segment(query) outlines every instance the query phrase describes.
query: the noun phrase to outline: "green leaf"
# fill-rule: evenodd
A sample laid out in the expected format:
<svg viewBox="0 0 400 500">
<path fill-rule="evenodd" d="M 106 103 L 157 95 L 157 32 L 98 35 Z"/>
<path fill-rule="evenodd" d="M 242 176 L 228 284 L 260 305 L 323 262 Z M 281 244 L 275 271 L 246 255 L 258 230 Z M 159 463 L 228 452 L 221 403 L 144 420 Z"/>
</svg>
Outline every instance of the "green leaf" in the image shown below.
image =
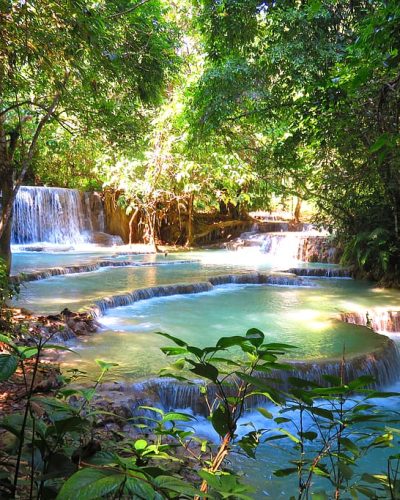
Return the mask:
<svg viewBox="0 0 400 500">
<path fill-rule="evenodd" d="M 273 417 L 272 413 L 271 413 L 265 409 L 261 407 L 257 408 L 257 411 L 262 414 L 265 418 L 270 419 L 274 418 Z"/>
<path fill-rule="evenodd" d="M 66 419 L 58 420 L 54 421 L 54 426 L 56 430 L 57 434 L 61 435 L 70 432 L 81 432 L 85 430 L 89 426 L 89 422 L 82 418 L 77 416 L 73 416 Z"/>
<path fill-rule="evenodd" d="M 135 441 L 134 446 L 135 450 L 139 451 L 144 450 L 147 446 L 147 441 L 143 439 L 138 439 L 140 440 Z"/>
<path fill-rule="evenodd" d="M 162 497 L 157 493 L 147 481 L 131 477 L 127 477 L 125 484 L 125 491 L 130 494 L 130 498 L 134 498 L 150 500 L 161 500 Z M 136 471 L 134 475 L 140 475 Z M 143 479 L 146 477 L 143 474 Z"/>
<path fill-rule="evenodd" d="M 344 437 L 342 437 L 341 439 L 340 437 L 340 442 L 345 448 L 347 450 L 354 454 L 355 456 L 359 456 L 360 455 L 360 451 L 356 444 L 348 438 Z"/>
<path fill-rule="evenodd" d="M 375 382 L 375 378 L 366 374 L 355 379 L 348 383 L 348 387 L 353 391 L 374 383 Z"/>
<path fill-rule="evenodd" d="M 205 497 L 207 495 L 199 492 L 199 490 L 187 482 L 179 478 L 174 477 L 165 475 L 160 475 L 154 479 L 154 484 L 163 490 L 176 492 L 180 495 L 195 496 Z"/>
<path fill-rule="evenodd" d="M 193 365 L 193 368 L 190 368 L 190 371 L 195 374 L 207 379 L 212 380 L 210 381 L 216 382 L 218 378 L 219 373 L 217 368 L 211 364 L 206 362 L 200 363 L 195 362 L 191 360 L 186 360 L 189 362 Z"/>
<path fill-rule="evenodd" d="M 246 382 L 254 386 L 257 390 L 256 392 L 261 394 L 276 403 L 278 403 L 280 399 L 278 391 L 268 385 L 265 381 L 261 379 L 247 374 L 243 372 L 235 372 L 237 376 Z"/>
<path fill-rule="evenodd" d="M 126 475 L 106 469 L 84 468 L 75 473 L 65 482 L 58 495 L 56 500 L 94 500 L 113 493 L 118 490 L 125 479 Z"/>
<path fill-rule="evenodd" d="M 218 347 L 222 349 L 224 349 L 235 346 L 239 346 L 245 342 L 246 342 L 246 338 L 242 336 L 232 336 L 230 337 L 223 337 L 219 339 L 216 345 Z"/>
<path fill-rule="evenodd" d="M 169 412 L 164 415 L 163 420 L 164 422 L 171 421 L 186 421 L 197 420 L 195 419 L 197 418 L 192 415 L 184 413 L 174 412 Z"/>
<path fill-rule="evenodd" d="M 248 339 L 252 345 L 256 347 L 260 347 L 261 346 L 263 342 L 265 337 L 263 332 L 258 329 L 254 328 L 250 328 L 246 333 L 246 339 Z"/>
<path fill-rule="evenodd" d="M 18 347 L 18 350 L 20 355 L 22 359 L 28 359 L 38 355 L 39 351 L 36 347 Z"/>
<path fill-rule="evenodd" d="M 279 469 L 273 472 L 274 475 L 278 477 L 285 477 L 292 474 L 297 472 L 298 469 L 295 467 L 291 467 L 293 468 L 289 468 Z"/>
<path fill-rule="evenodd" d="M 279 428 L 276 430 L 278 430 L 283 434 L 287 436 L 287 437 L 297 444 L 300 443 L 300 440 L 295 436 L 287 430 L 283 428 Z"/>
<path fill-rule="evenodd" d="M 302 438 L 312 441 L 316 439 L 318 436 L 318 434 L 316 432 L 312 431 L 308 431 L 306 432 L 299 433 L 299 434 L 301 437 Z"/>
<path fill-rule="evenodd" d="M 7 354 L 0 354 L 0 381 L 4 381 L 8 379 L 16 370 L 18 365 L 18 360 L 15 356 Z"/>
<path fill-rule="evenodd" d="M 352 478 L 353 474 L 353 470 L 346 464 L 342 462 L 339 462 L 339 469 L 343 476 L 346 480 L 350 480 Z"/>
<path fill-rule="evenodd" d="M 182 347 L 161 347 L 160 350 L 165 354 L 168 356 L 172 356 L 186 354 L 188 353 L 187 349 Z"/>
<path fill-rule="evenodd" d="M 224 406 L 220 404 L 216 410 L 215 410 L 211 416 L 211 421 L 214 428 L 220 437 L 224 437 L 230 430 L 230 416 L 227 410 Z"/>
<path fill-rule="evenodd" d="M 176 337 L 170 335 L 166 333 L 160 332 L 154 332 L 158 335 L 162 336 L 171 340 L 176 344 L 181 347 L 187 347 L 188 345 L 187 343 Z"/>
<path fill-rule="evenodd" d="M 113 367 L 118 366 L 118 363 L 111 363 L 103 361 L 99 359 L 95 359 L 95 361 L 102 371 L 108 371 Z"/>
</svg>

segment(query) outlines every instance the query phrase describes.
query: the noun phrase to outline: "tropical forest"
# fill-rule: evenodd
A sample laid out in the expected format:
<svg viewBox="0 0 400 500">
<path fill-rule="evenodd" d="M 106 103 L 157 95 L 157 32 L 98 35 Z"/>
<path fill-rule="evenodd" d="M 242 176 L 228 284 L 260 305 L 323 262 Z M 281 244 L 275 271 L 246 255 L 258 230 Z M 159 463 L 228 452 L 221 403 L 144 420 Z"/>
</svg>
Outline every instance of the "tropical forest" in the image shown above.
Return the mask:
<svg viewBox="0 0 400 500">
<path fill-rule="evenodd" d="M 0 0 L 0 498 L 30 500 L 164 499 L 221 500 L 331 500 L 400 499 L 400 1 L 393 0 Z"/>
</svg>

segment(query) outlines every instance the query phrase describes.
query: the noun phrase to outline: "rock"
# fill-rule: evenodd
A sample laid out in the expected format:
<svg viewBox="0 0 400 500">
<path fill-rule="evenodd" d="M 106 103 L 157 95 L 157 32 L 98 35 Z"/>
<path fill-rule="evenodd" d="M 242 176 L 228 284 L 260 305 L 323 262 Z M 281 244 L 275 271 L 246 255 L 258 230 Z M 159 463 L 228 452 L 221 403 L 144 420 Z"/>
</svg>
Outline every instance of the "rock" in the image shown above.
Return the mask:
<svg viewBox="0 0 400 500">
<path fill-rule="evenodd" d="M 91 235 L 90 242 L 96 244 L 103 246 L 110 246 L 123 245 L 124 243 L 121 237 L 102 232 L 96 232 Z"/>
</svg>

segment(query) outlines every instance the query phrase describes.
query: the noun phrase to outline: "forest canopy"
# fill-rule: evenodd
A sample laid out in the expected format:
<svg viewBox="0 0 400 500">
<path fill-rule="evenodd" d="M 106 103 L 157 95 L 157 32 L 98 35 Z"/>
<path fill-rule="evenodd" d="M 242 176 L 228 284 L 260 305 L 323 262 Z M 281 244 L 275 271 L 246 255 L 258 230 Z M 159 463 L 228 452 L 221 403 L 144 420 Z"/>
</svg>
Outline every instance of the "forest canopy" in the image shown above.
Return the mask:
<svg viewBox="0 0 400 500">
<path fill-rule="evenodd" d="M 272 196 L 296 196 L 315 204 L 315 222 L 329 229 L 344 248 L 344 259 L 372 278 L 398 281 L 400 273 L 400 184 L 399 179 L 400 5 L 396 0 L 360 1 L 309 0 L 305 1 L 210 0 L 89 2 L 80 0 L 59 3 L 48 1 L 2 2 L 0 45 L 0 166 L 2 199 L 1 252 L 6 252 L 10 214 L 7 210 L 21 182 L 91 189 L 111 188 L 122 194 L 121 203 L 131 215 L 144 207 L 150 217 L 157 217 L 160 204 L 182 203 L 188 211 L 210 210 L 223 204 L 240 207 L 236 215 L 257 207 L 268 208 Z"/>
</svg>

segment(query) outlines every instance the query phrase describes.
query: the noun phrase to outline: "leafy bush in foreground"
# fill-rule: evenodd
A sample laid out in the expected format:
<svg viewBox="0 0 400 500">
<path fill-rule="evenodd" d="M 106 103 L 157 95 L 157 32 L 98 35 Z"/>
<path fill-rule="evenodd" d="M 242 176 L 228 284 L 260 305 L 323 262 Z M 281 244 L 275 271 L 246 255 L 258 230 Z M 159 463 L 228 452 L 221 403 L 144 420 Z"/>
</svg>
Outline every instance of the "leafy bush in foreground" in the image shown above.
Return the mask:
<svg viewBox="0 0 400 500">
<path fill-rule="evenodd" d="M 293 459 L 284 467 L 274 472 L 278 477 L 297 475 L 293 498 L 306 499 L 313 492 L 313 498 L 362 498 L 399 498 L 399 482 L 397 474 L 399 455 L 389 456 L 386 474 L 362 473 L 357 466 L 360 459 L 373 449 L 392 447 L 400 432 L 395 426 L 398 416 L 379 413 L 375 400 L 399 395 L 366 389 L 373 379 L 366 376 L 346 382 L 341 374 L 325 377 L 326 386 L 292 377 L 290 392 L 279 389 L 279 374 L 289 367 L 277 360 L 293 346 L 264 343 L 264 333 L 252 328 L 243 336 L 223 337 L 213 346 L 199 349 L 167 334 L 161 334 L 176 345 L 161 349 L 175 360 L 161 375 L 175 378 L 177 382 L 193 384 L 193 374 L 203 381 L 198 388 L 208 410 L 208 418 L 221 440 L 218 444 L 206 440 L 190 427 L 196 419 L 192 414 L 144 407 L 145 415 L 128 420 L 139 436 L 121 435 L 114 439 L 106 439 L 98 428 L 99 422 L 106 412 L 96 409 L 93 402 L 96 389 L 113 364 L 99 361 L 100 375 L 91 387 L 75 388 L 68 384 L 80 373 L 76 370 L 54 397 L 39 397 L 34 393 L 35 379 L 41 356 L 46 349 L 66 349 L 49 341 L 32 339 L 32 346 L 25 347 L 17 346 L 9 336 L 1 335 L 1 341 L 5 347 L 0 364 L 0 380 L 9 380 L 17 369 L 23 372 L 26 386 L 24 411 L 6 416 L 0 421 L 0 427 L 7 432 L 7 447 L 1 452 L 0 489 L 3 498 L 77 499 L 122 498 L 162 499 L 167 498 L 252 498 L 253 488 L 242 483 L 232 470 L 227 469 L 227 458 L 231 452 L 240 452 L 253 459 L 260 444 L 272 445 L 282 441 L 285 450 L 291 442 Z M 238 438 L 239 420 L 256 401 L 266 422 L 262 429 L 250 424 L 250 432 Z M 263 401 L 272 405 L 269 411 Z"/>
</svg>

